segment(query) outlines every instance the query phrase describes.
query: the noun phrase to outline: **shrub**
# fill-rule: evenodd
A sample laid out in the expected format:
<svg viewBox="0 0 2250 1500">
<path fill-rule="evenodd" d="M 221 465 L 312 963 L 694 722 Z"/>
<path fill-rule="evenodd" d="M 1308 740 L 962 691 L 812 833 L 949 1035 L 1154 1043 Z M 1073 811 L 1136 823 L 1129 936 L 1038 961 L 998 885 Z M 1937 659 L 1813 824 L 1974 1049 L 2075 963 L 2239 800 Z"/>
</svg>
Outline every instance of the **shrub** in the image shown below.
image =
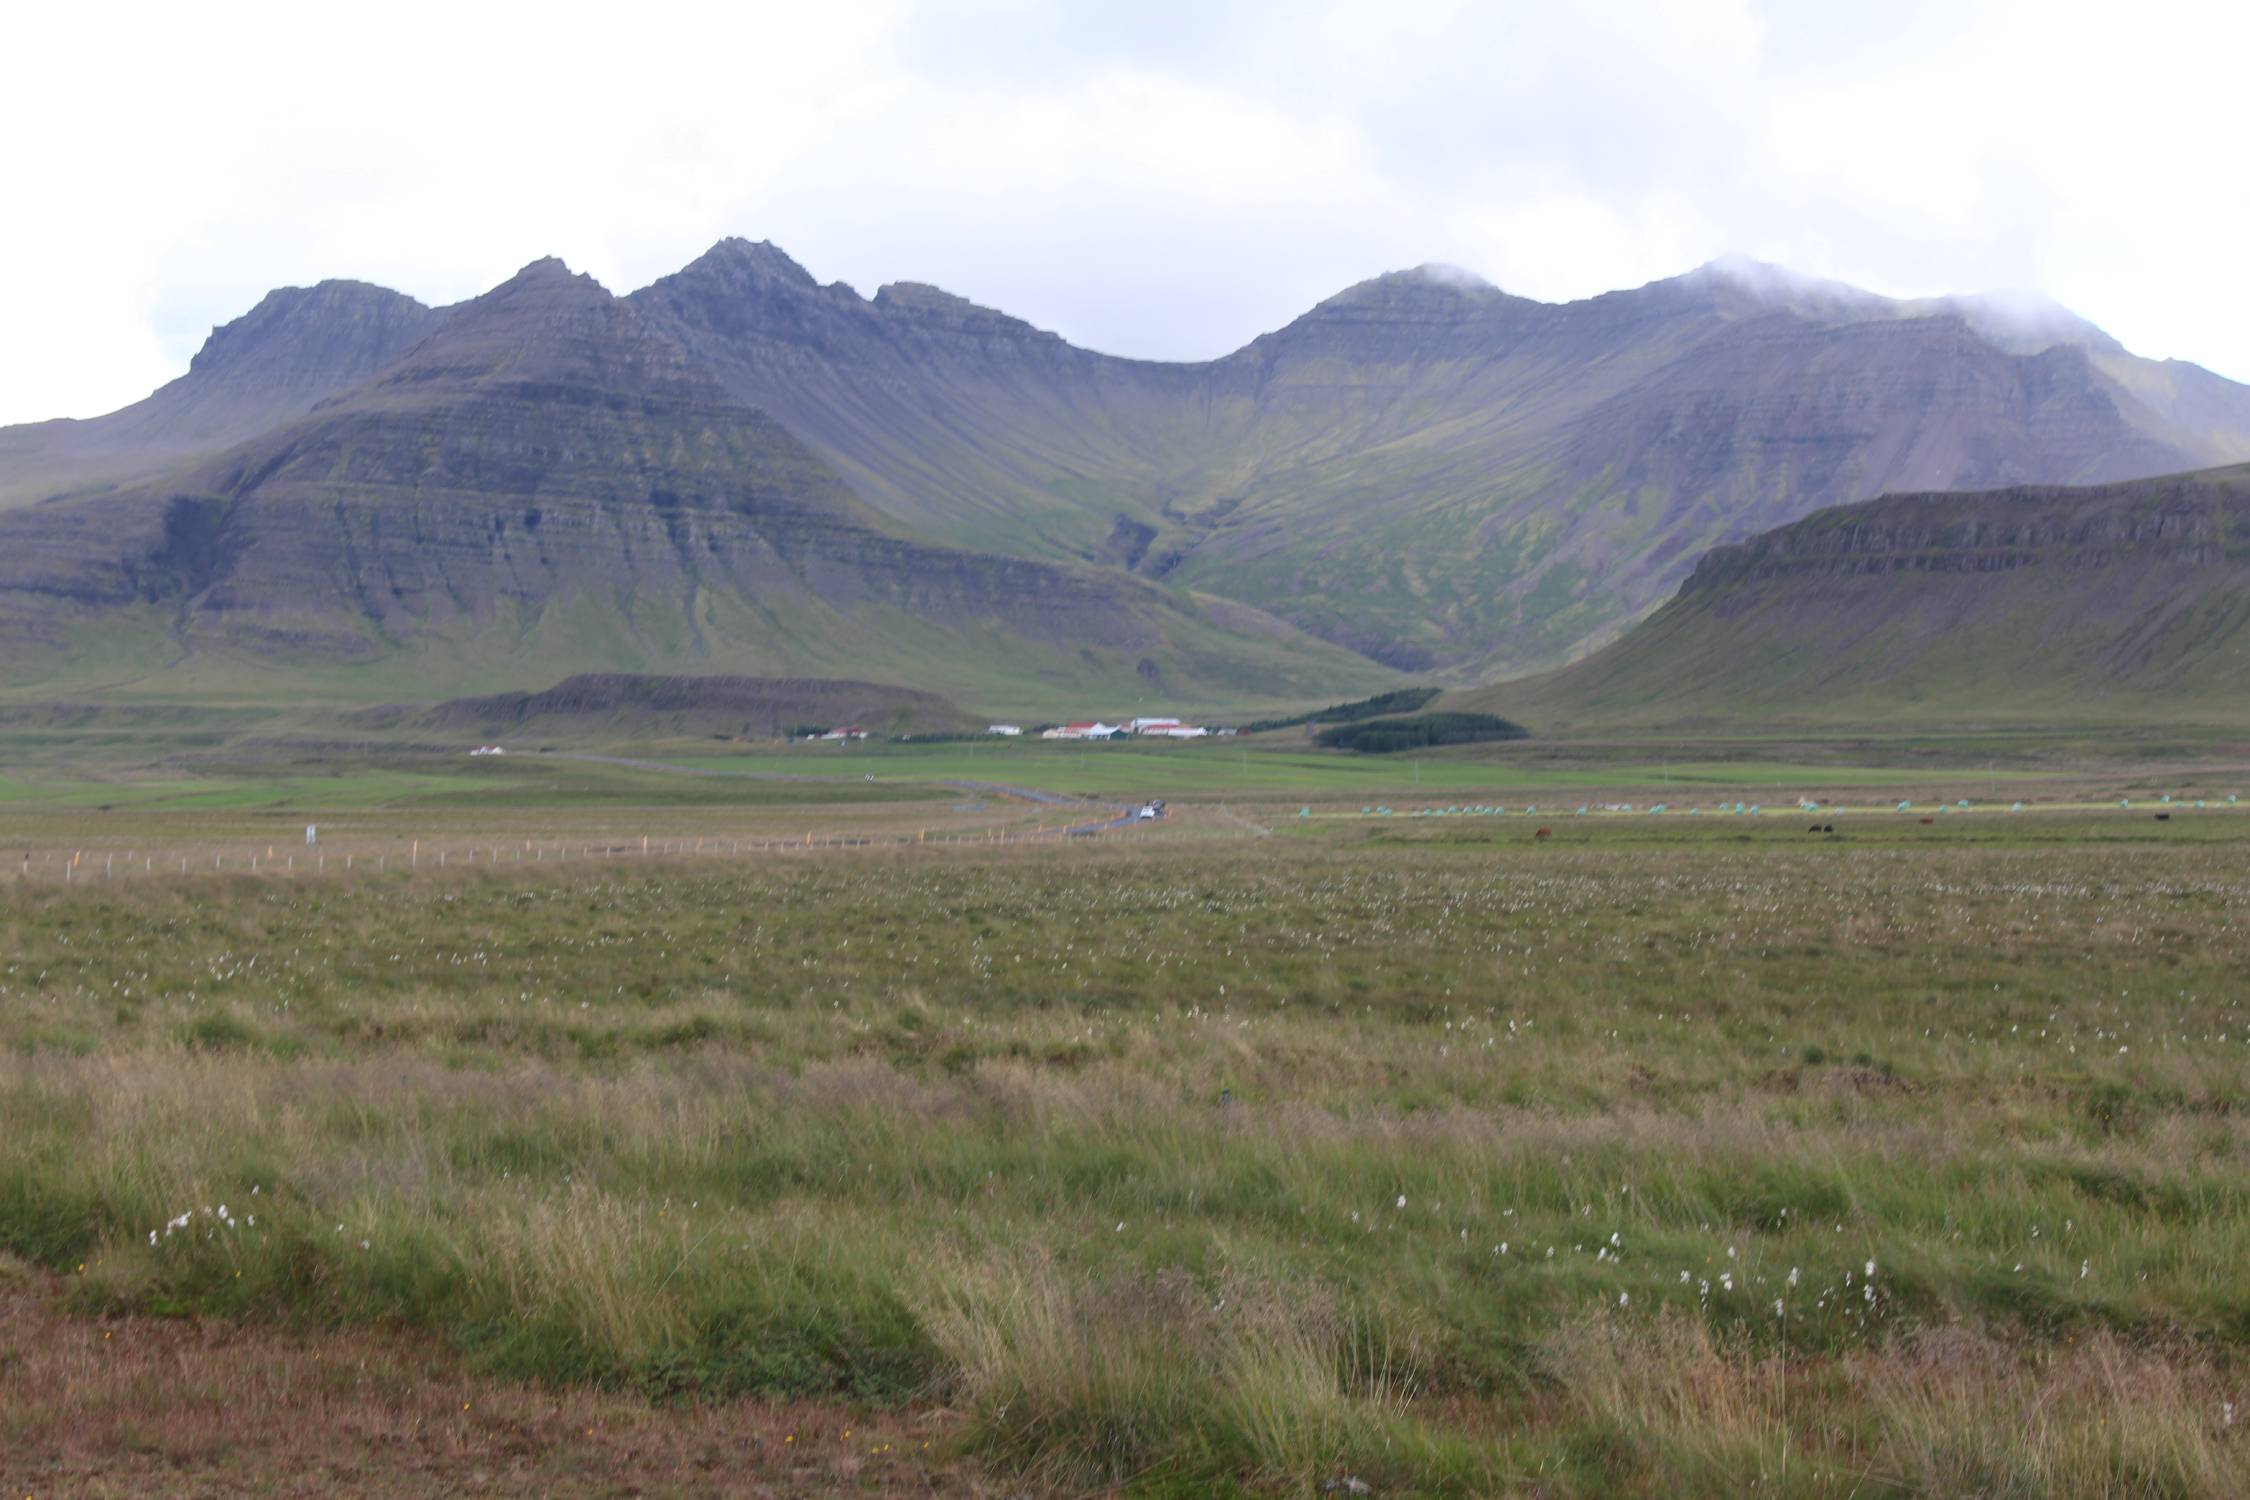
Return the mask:
<svg viewBox="0 0 2250 1500">
<path fill-rule="evenodd" d="M 1350 723 L 1391 715 L 1411 713 L 1424 707 L 1439 695 L 1438 687 L 1396 689 L 1365 699 L 1339 704 L 1291 717 L 1253 721 L 1242 726 L 1244 733 L 1257 733 L 1304 725 Z"/>
<path fill-rule="evenodd" d="M 1438 713 L 1349 724 L 1321 732 L 1315 739 L 1324 747 L 1378 754 L 1456 744 L 1513 740 L 1528 737 L 1527 729 L 1494 715 L 1466 713 Z"/>
</svg>

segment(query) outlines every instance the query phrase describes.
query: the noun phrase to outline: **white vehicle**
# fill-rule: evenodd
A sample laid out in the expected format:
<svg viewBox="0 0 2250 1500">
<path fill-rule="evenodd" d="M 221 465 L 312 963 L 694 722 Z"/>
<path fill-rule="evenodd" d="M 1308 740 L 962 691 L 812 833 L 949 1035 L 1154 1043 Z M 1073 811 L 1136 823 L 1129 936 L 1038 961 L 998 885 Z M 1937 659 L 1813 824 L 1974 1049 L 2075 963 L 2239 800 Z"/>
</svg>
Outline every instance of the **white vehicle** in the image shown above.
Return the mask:
<svg viewBox="0 0 2250 1500">
<path fill-rule="evenodd" d="M 1160 816 L 1160 811 L 1157 804 L 1152 803 L 1144 805 L 1138 809 L 1135 817 L 1139 820 L 1154 820 Z"/>
</svg>

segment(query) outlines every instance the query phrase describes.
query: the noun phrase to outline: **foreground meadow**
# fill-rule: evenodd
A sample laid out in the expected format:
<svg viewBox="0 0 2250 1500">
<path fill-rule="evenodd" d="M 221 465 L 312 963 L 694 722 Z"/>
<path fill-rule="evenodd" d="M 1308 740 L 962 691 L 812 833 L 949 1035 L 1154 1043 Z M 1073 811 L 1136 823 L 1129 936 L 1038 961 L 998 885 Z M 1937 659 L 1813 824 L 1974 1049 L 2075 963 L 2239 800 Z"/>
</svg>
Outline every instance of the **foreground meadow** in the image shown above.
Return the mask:
<svg viewBox="0 0 2250 1500">
<path fill-rule="evenodd" d="M 2236 1495 L 2250 1491 L 2250 1116 L 2250 841 L 2219 823 L 2169 844 L 2126 827 L 2041 823 L 2035 834 L 1794 842 L 1730 831 L 1602 832 L 1310 829 L 1268 839 L 257 878 L 14 884 L 0 908 L 0 1274 L 71 1328 L 242 1327 L 277 1365 L 321 1339 L 415 1339 L 470 1379 L 742 1425 L 771 1463 L 798 1439 L 775 1411 L 818 1411 L 827 1437 L 872 1420 L 882 1458 L 937 1486 L 1178 1494 L 1293 1493 L 1355 1479 L 1381 1494 Z M 26 1490 L 79 1414 L 56 1398 L 0 1404 L 0 1477 Z"/>
</svg>

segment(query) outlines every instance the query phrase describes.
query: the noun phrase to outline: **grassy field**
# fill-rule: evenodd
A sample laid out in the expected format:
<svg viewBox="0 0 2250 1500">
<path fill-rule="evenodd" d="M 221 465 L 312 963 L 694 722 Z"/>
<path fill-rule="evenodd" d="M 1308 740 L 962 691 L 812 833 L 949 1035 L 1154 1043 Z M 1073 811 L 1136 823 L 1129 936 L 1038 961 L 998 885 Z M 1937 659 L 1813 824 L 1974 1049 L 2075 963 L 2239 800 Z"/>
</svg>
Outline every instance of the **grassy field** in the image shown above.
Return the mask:
<svg viewBox="0 0 2250 1500">
<path fill-rule="evenodd" d="M 1544 765 L 1471 747 L 1416 755 L 1357 755 L 1212 742 L 1185 744 L 871 745 L 835 750 L 665 754 L 667 761 L 715 771 L 771 773 L 825 769 L 874 775 L 879 782 L 982 779 L 1081 795 L 1314 794 L 1333 796 L 1363 791 L 1409 795 L 1415 791 L 1563 791 L 1633 785 L 1722 788 L 1859 787 L 1960 780 L 1960 770 L 1705 760 L 1586 765 Z M 2011 783 L 2036 779 L 2036 773 L 2016 770 L 2006 778 Z"/>
<path fill-rule="evenodd" d="M 2075 814 L 1864 820 L 1831 841 L 1779 820 L 1566 820 L 1540 845 L 1521 820 L 1294 818 L 1295 803 L 1185 812 L 1164 839 L 423 869 L 11 884 L 0 914 L 0 1255 L 14 1318 L 75 1350 L 1 1366 L 0 1481 L 42 1495 L 140 1471 L 172 1384 L 148 1375 L 152 1347 L 210 1386 L 173 1328 L 237 1329 L 250 1369 L 317 1370 L 357 1349 L 375 1377 L 355 1433 L 469 1403 L 443 1461 L 553 1489 L 520 1447 L 586 1428 L 589 1475 L 633 1447 L 680 1493 L 728 1487 L 695 1467 L 720 1412 L 744 1412 L 724 1464 L 782 1491 L 1290 1493 L 1355 1476 L 1381 1494 L 2236 1495 L 2250 1488 L 2250 1175 L 2250 818 Z M 713 828 L 808 815 L 721 800 L 771 783 L 669 776 L 688 806 L 608 805 L 597 816 Z M 288 1491 L 296 1449 L 180 1438 L 211 1492 Z M 136 841 L 260 810 L 116 809 Z M 812 810 L 902 828 L 931 809 L 878 803 Z M 281 1411 L 309 1399 L 279 1373 L 249 1388 Z M 20 808 L 0 821 L 24 841 L 65 812 Z M 523 814 L 460 808 L 485 833 Z"/>
</svg>

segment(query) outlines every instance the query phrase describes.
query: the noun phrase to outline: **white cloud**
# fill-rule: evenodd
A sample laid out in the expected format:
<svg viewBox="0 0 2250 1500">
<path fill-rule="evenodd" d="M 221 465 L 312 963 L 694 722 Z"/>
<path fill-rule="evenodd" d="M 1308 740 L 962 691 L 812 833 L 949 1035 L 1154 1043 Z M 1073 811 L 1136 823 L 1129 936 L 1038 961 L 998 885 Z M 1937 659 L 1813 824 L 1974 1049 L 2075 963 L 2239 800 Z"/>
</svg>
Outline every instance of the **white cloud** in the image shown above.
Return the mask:
<svg viewBox="0 0 2250 1500">
<path fill-rule="evenodd" d="M 2250 18 L 2236 5 L 1907 0 L 1877 9 L 1727 0 L 1606 0 L 1574 6 L 1465 0 L 1149 0 L 1127 8 L 1042 0 L 883 0 L 879 3 L 492 7 L 419 3 L 351 13 L 296 6 L 38 7 L 11 21 L 12 85 L 0 97 L 14 216 L 0 243 L 0 422 L 108 410 L 179 371 L 205 332 L 276 285 L 355 275 L 441 302 L 473 294 L 539 254 L 557 253 L 621 291 L 675 268 L 725 233 L 774 238 L 826 278 L 933 280 L 1103 348 L 1164 358 L 1218 354 L 1376 270 L 1435 261 L 1459 263 L 1520 294 L 1583 296 L 1735 251 L 1904 296 L 2012 285 L 2050 293 L 2144 352 L 2193 358 L 2250 378 L 2250 304 L 2236 286 L 2250 205 L 2238 182 L 2234 64 L 2250 47 Z"/>
</svg>

